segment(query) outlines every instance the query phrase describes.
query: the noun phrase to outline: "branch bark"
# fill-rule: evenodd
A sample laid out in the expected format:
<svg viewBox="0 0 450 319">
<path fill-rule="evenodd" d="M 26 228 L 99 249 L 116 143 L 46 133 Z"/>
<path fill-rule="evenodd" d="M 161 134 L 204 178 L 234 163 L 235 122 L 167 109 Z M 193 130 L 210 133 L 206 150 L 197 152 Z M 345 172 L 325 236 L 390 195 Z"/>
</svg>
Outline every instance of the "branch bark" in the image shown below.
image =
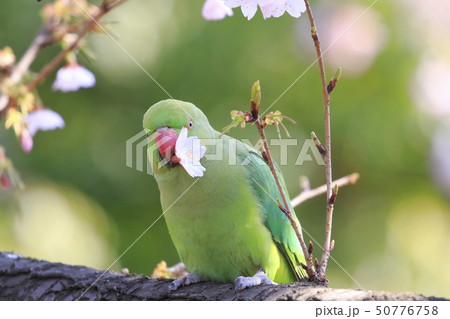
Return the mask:
<svg viewBox="0 0 450 319">
<path fill-rule="evenodd" d="M 167 288 L 171 279 L 152 279 L 142 275 L 117 273 L 108 271 L 86 292 L 80 300 L 225 300 L 386 300 L 445 300 L 444 298 L 428 297 L 419 294 L 407 293 L 397 293 L 328 288 L 321 286 L 316 286 L 306 282 L 300 282 L 288 285 L 266 286 L 255 287 L 238 292 L 234 291 L 233 285 L 204 282 L 181 288 L 174 292 L 169 293 Z M 98 278 L 104 272 L 89 267 L 68 265 L 21 257 L 10 253 L 0 253 L 0 300 L 77 300 Z"/>
</svg>

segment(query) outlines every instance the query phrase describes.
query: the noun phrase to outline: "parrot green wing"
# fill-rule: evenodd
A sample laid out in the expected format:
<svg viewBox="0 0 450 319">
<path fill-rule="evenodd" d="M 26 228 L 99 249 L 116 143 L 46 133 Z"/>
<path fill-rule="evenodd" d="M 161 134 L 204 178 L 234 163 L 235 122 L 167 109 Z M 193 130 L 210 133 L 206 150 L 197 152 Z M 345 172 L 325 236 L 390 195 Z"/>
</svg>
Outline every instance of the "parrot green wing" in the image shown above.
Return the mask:
<svg viewBox="0 0 450 319">
<path fill-rule="evenodd" d="M 264 224 L 270 231 L 274 241 L 287 260 L 297 280 L 307 276 L 300 263 L 306 264 L 301 247 L 294 230 L 291 225 L 289 220 L 279 208 L 276 199 L 282 199 L 269 167 L 259 152 L 242 143 L 238 142 L 237 154 L 242 166 L 246 168 L 249 182 L 262 207 L 262 216 Z M 274 164 L 280 178 L 280 181 L 289 203 L 289 209 L 294 215 L 295 220 L 300 228 L 300 224 L 290 203 L 289 196 L 286 189 L 284 179 L 278 166 Z"/>
</svg>

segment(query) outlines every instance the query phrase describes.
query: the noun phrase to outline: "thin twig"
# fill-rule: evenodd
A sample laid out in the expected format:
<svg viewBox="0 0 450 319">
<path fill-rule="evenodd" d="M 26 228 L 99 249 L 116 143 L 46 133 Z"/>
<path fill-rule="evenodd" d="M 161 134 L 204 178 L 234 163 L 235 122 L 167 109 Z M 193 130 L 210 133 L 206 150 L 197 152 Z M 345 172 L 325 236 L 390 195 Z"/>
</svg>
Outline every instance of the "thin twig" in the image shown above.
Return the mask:
<svg viewBox="0 0 450 319">
<path fill-rule="evenodd" d="M 66 57 L 68 53 L 75 49 L 79 42 L 89 31 L 93 25 L 92 21 L 88 22 L 85 27 L 78 35 L 77 38 L 73 41 L 71 45 L 57 54 L 49 63 L 44 66 L 33 81 L 27 87 L 28 90 L 31 91 L 37 87 Z"/>
<path fill-rule="evenodd" d="M 9 79 L 11 84 L 15 84 L 19 83 L 24 75 L 28 70 L 31 65 L 36 58 L 37 55 L 47 41 L 48 39 L 48 30 L 45 26 L 40 29 L 30 45 L 22 57 L 19 62 L 14 68 Z M 0 112 L 5 109 L 9 102 L 9 98 L 5 93 L 0 98 Z"/>
<path fill-rule="evenodd" d="M 308 249 L 307 248 L 300 229 L 292 212 L 291 212 L 288 200 L 282 185 L 281 186 L 280 178 L 274 164 L 268 144 L 264 129 L 267 124 L 272 125 L 277 125 L 275 120 L 267 122 L 267 116 L 263 117 L 261 122 L 259 115 L 259 110 L 261 99 L 261 90 L 259 81 L 256 81 L 253 85 L 251 91 L 251 112 L 246 112 L 244 115 L 244 121 L 255 123 L 258 129 L 263 145 L 262 155 L 268 166 L 274 178 L 283 203 L 277 198 L 277 202 L 280 209 L 286 216 L 288 218 L 301 246 L 303 254 L 305 258 L 306 264 L 301 263 L 302 268 L 306 270 L 310 281 L 316 281 L 316 272 L 313 265 L 312 254 L 313 247 L 311 242 Z"/>
<path fill-rule="evenodd" d="M 12 73 L 10 79 L 14 83 L 18 83 L 29 68 L 32 63 L 35 59 L 39 51 L 47 40 L 48 36 L 48 31 L 46 27 L 42 27 L 38 32 L 36 36 L 27 50 L 24 54 Z"/>
<path fill-rule="evenodd" d="M 295 207 L 308 200 L 315 197 L 327 192 L 327 185 L 322 185 L 322 186 L 309 190 L 305 190 L 301 192 L 301 193 L 291 200 L 291 206 Z M 359 174 L 357 172 L 352 174 L 348 175 L 332 182 L 333 185 L 337 185 L 339 188 L 347 185 L 351 185 L 356 183 L 359 178 Z"/>
<path fill-rule="evenodd" d="M 296 222 L 289 208 L 289 204 L 285 193 L 282 186 L 277 172 L 275 168 L 265 134 L 264 129 L 258 117 L 254 122 L 257 127 L 263 143 L 265 158 L 275 180 L 283 202 L 283 206 L 279 203 L 280 210 L 286 215 L 290 222 L 300 243 L 307 265 L 307 272 L 310 280 L 315 280 L 316 276 L 312 260 L 312 256 L 309 252 L 297 223 Z"/>
<path fill-rule="evenodd" d="M 27 86 L 28 91 L 32 91 L 62 62 L 69 52 L 76 48 L 79 42 L 95 25 L 101 17 L 116 7 L 124 3 L 129 0 L 120 0 L 112 1 L 104 0 L 100 7 L 99 12 L 91 19 L 84 23 L 84 27 L 78 35 L 74 42 L 69 47 L 62 51 L 51 61 L 41 69 L 34 81 Z M 48 44 L 54 43 L 56 39 L 49 41 L 51 27 L 44 25 L 39 31 L 27 50 L 24 54 L 19 62 L 13 70 L 10 79 L 11 83 L 15 84 L 19 83 L 34 61 L 42 48 Z M 0 96 L 0 112 L 6 108 L 10 99 L 5 93 Z"/>
<path fill-rule="evenodd" d="M 63 50 L 41 69 L 34 81 L 30 83 L 27 87 L 30 91 L 34 89 L 56 68 L 66 57 L 68 53 L 75 49 L 82 38 L 90 31 L 96 26 L 98 20 L 104 15 L 114 8 L 126 2 L 128 0 L 119 0 L 114 2 L 110 2 L 105 0 L 101 5 L 98 13 L 93 17 L 87 21 L 82 29 L 78 34 L 75 40 L 67 48 Z"/>
<path fill-rule="evenodd" d="M 324 157 L 326 172 L 327 204 L 326 223 L 325 236 L 322 256 L 319 269 L 318 270 L 318 276 L 320 280 L 324 281 L 326 280 L 325 273 L 330 251 L 331 233 L 334 204 L 329 201 L 332 195 L 332 174 L 331 151 L 331 136 L 330 113 L 330 95 L 328 92 L 327 87 L 325 70 L 320 43 L 314 19 L 309 2 L 308 0 L 304 0 L 311 27 L 311 34 L 315 47 L 319 65 L 322 88 L 324 108 L 325 136 L 325 143 L 326 153 Z"/>
<path fill-rule="evenodd" d="M 256 125 L 263 142 L 264 149 L 266 153 L 267 159 L 267 163 L 271 171 L 274 176 L 276 183 L 281 195 L 284 206 L 288 209 L 289 205 L 288 204 L 287 198 L 283 191 L 281 183 L 273 163 L 272 156 L 271 156 L 264 130 L 258 118 L 255 122 Z"/>
</svg>

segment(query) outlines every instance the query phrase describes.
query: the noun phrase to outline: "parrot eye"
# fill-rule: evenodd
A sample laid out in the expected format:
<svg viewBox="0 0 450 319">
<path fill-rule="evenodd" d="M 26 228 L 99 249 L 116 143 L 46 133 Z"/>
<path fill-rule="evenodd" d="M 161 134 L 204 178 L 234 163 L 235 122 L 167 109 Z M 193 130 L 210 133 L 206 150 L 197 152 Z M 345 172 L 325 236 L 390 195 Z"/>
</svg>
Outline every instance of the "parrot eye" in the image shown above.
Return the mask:
<svg viewBox="0 0 450 319">
<path fill-rule="evenodd" d="M 193 120 L 189 120 L 187 127 L 189 130 L 192 130 L 194 125 L 192 121 Z"/>
</svg>

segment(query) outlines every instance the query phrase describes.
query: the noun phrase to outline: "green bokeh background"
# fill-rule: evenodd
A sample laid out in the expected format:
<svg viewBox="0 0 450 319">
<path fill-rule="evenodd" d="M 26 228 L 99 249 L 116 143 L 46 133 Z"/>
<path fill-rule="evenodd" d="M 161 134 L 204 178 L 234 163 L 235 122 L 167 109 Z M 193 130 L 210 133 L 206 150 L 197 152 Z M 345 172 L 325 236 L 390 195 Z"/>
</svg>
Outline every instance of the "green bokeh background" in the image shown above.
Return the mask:
<svg viewBox="0 0 450 319">
<path fill-rule="evenodd" d="M 410 81 L 422 53 L 420 45 L 412 50 L 396 5 L 387 1 L 379 1 L 374 7 L 389 31 L 385 46 L 369 70 L 357 76 L 343 76 L 332 96 L 333 173 L 336 178 L 354 172 L 360 172 L 361 178 L 357 185 L 341 188 L 335 211 L 333 235 L 336 245 L 328 270 L 330 286 L 414 292 L 450 297 L 450 201 L 431 181 L 429 165 L 430 141 L 436 122 L 417 111 L 410 96 Z M 66 121 L 65 129 L 37 134 L 33 151 L 29 155 L 23 152 L 13 132 L 4 130 L 4 120 L 0 129 L 0 141 L 20 172 L 27 187 L 24 191 L 14 190 L 0 192 L 0 251 L 13 251 L 32 257 L 107 268 L 162 214 L 157 185 L 152 177 L 125 165 L 125 142 L 141 130 L 142 116 L 149 106 L 169 96 L 106 35 L 92 35 L 88 41 L 97 59 L 80 61 L 97 75 L 97 85 L 92 89 L 66 94 L 51 91 L 53 73 L 38 90 L 46 106 L 58 112 Z M 133 0 L 104 18 L 112 23 L 109 28 L 117 40 L 172 97 L 192 102 L 203 110 L 215 128 L 220 129 L 230 122 L 229 110 L 247 108 L 251 84 L 258 79 L 262 83 L 263 108 L 268 107 L 316 59 L 300 47 L 313 46 L 311 41 L 299 42 L 299 34 L 308 35 L 308 28 L 300 28 L 297 20 L 287 15 L 277 19 L 263 20 L 260 14 L 248 22 L 236 8 L 234 17 L 217 22 L 204 21 L 200 14 L 203 1 L 181 1 Z M 323 111 L 318 67 L 314 66 L 273 106 L 299 122 L 296 126 L 288 125 L 292 136 L 299 138 L 299 146 L 290 148 L 289 165 L 282 167 L 291 197 L 299 192 L 299 175 L 308 175 L 313 187 L 324 183 L 324 168 L 311 163 L 298 167 L 294 162 L 303 141 L 313 129 L 323 140 Z M 0 3 L 0 47 L 11 46 L 18 57 L 24 52 L 40 25 L 39 10 L 47 1 L 9 0 Z M 159 219 L 120 259 L 112 268 L 128 267 L 130 271 L 149 275 L 161 259 L 172 265 L 179 261 L 163 219 Z M 303 228 L 322 244 L 325 215 L 325 197 L 317 197 L 296 209 Z M 31 69 L 37 71 L 56 54 L 57 48 L 45 48 Z M 235 128 L 230 135 L 256 142 L 257 132 L 250 127 L 245 130 Z M 351 1 L 367 7 L 372 1 Z M 328 68 L 328 76 L 335 72 Z M 312 0 L 313 11 L 317 2 Z"/>
</svg>

